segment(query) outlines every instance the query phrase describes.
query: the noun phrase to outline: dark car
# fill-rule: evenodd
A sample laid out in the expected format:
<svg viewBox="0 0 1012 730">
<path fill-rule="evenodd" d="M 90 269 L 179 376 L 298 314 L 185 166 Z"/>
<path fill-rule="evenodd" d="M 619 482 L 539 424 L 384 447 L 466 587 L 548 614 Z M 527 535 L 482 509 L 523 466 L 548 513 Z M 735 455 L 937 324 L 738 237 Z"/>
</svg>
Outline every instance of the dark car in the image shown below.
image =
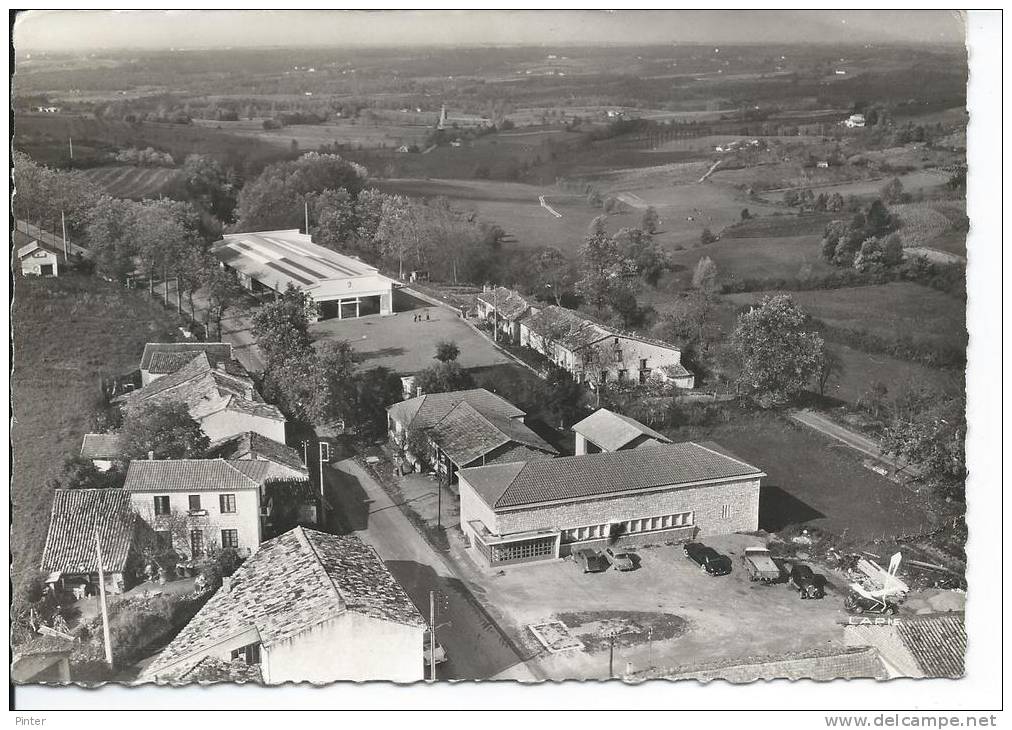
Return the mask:
<svg viewBox="0 0 1012 730">
<path fill-rule="evenodd" d="M 824 597 L 825 593 L 822 582 L 810 567 L 799 563 L 792 566 L 789 577 L 789 584 L 796 589 L 802 599 L 820 599 Z"/>
<path fill-rule="evenodd" d="M 714 576 L 726 575 L 732 572 L 732 562 L 730 558 L 719 553 L 712 548 L 700 543 L 690 542 L 685 544 L 683 550 L 685 555 L 699 566 L 702 571 Z"/>
<path fill-rule="evenodd" d="M 862 614 L 867 613 L 885 615 L 895 615 L 898 610 L 897 604 L 889 601 L 865 597 L 855 593 L 851 593 L 845 600 L 844 606 L 847 611 L 854 614 Z"/>
<path fill-rule="evenodd" d="M 600 551 L 589 549 L 582 549 L 574 553 L 574 560 L 584 573 L 593 573 L 606 571 L 610 564 Z"/>
<path fill-rule="evenodd" d="M 622 572 L 635 570 L 636 564 L 631 554 L 627 552 L 617 551 L 610 547 L 605 551 L 608 558 L 617 570 Z"/>
</svg>

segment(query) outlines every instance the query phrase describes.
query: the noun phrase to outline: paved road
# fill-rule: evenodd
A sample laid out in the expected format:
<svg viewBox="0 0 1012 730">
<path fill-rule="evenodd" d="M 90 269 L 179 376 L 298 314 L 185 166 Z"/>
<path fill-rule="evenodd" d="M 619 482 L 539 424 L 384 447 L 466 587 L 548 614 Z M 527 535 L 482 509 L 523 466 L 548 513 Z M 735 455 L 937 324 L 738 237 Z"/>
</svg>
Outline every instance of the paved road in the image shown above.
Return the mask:
<svg viewBox="0 0 1012 730">
<path fill-rule="evenodd" d="M 790 412 L 791 418 L 805 425 L 842 442 L 854 449 L 884 463 L 913 475 L 919 474 L 919 470 L 913 465 L 905 465 L 884 453 L 877 442 L 861 434 L 846 428 L 838 424 L 816 412 L 808 410 Z"/>
<path fill-rule="evenodd" d="M 424 616 L 428 618 L 429 590 L 435 590 L 446 596 L 445 608 L 437 613 L 436 624 L 439 643 L 446 649 L 448 661 L 438 667 L 437 676 L 441 679 L 485 679 L 508 673 L 510 678 L 535 680 L 495 624 L 479 606 L 464 583 L 457 577 L 448 562 L 429 545 L 365 468 L 351 458 L 332 464 L 326 475 L 328 500 L 336 508 L 329 526 L 335 532 L 353 532 L 373 546 Z"/>
</svg>

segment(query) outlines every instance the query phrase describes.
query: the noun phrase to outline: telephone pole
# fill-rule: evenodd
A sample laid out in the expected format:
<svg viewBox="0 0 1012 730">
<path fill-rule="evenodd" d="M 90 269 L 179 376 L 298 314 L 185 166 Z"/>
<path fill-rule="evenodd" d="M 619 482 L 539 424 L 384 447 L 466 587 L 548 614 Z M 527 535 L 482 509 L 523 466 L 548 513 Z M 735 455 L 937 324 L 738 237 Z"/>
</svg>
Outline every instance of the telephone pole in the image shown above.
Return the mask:
<svg viewBox="0 0 1012 730">
<path fill-rule="evenodd" d="M 308 204 L 308 200 L 304 201 L 305 223 L 305 232 L 308 237 L 309 234 L 309 227 Z"/>
<path fill-rule="evenodd" d="M 96 528 L 95 535 L 99 582 L 100 604 L 102 619 L 105 656 L 107 664 L 112 668 L 113 662 L 106 598 L 104 575 L 100 542 L 98 531 Z"/>
<path fill-rule="evenodd" d="M 69 245 L 67 237 L 67 232 L 64 212 L 61 208 L 61 219 L 63 242 L 64 246 L 65 262 L 69 260 Z"/>
<path fill-rule="evenodd" d="M 435 672 L 436 663 L 435 658 L 435 647 L 436 643 L 435 626 L 435 591 L 429 590 L 429 653 L 430 681 L 435 681 L 436 677 Z"/>
</svg>

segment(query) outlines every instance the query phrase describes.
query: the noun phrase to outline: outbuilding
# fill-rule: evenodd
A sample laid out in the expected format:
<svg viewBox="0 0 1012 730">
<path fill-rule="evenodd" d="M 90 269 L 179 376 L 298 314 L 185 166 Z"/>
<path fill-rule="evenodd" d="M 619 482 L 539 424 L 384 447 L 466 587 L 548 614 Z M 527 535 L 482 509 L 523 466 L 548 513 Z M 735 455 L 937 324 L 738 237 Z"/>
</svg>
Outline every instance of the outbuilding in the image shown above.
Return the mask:
<svg viewBox="0 0 1012 730">
<path fill-rule="evenodd" d="M 36 239 L 18 249 L 17 254 L 22 274 L 26 276 L 59 276 L 59 255 L 45 247 Z"/>
<path fill-rule="evenodd" d="M 283 293 L 290 284 L 309 294 L 318 307 L 318 319 L 355 318 L 372 314 L 391 314 L 393 310 L 393 280 L 379 274 L 378 269 L 357 259 L 313 243 L 310 236 L 293 229 L 287 230 L 228 234 L 212 247 L 212 252 L 224 267 L 235 272 L 242 286 L 254 293 Z"/>
<path fill-rule="evenodd" d="M 480 563 L 493 566 L 558 558 L 585 547 L 602 548 L 615 543 L 657 542 L 758 530 L 760 481 L 766 474 L 713 444 L 688 442 L 543 460 L 462 469 L 459 473 L 460 525 Z"/>
</svg>

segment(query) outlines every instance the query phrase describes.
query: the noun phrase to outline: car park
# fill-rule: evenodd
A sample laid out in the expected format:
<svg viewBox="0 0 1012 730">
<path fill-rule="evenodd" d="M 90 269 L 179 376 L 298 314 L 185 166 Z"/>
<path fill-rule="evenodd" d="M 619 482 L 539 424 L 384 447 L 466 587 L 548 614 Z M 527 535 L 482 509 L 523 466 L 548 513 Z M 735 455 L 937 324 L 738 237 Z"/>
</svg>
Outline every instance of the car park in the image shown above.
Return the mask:
<svg viewBox="0 0 1012 730">
<path fill-rule="evenodd" d="M 733 566 L 730 558 L 719 553 L 712 548 L 701 543 L 689 542 L 683 546 L 684 555 L 694 562 L 705 572 L 713 576 L 718 576 L 730 574 Z"/>
<path fill-rule="evenodd" d="M 802 599 L 820 599 L 824 597 L 825 593 L 823 585 L 819 578 L 809 566 L 799 563 L 795 563 L 791 568 L 789 576 L 789 582 L 792 587 L 797 590 Z"/>
<path fill-rule="evenodd" d="M 596 573 L 606 571 L 610 564 L 608 560 L 600 551 L 591 549 L 583 549 L 574 552 L 574 560 L 584 573 Z"/>
<path fill-rule="evenodd" d="M 617 551 L 610 547 L 605 550 L 606 556 L 611 562 L 615 569 L 622 572 L 636 570 L 636 563 L 630 553 L 621 551 Z"/>
<path fill-rule="evenodd" d="M 866 613 L 884 615 L 895 615 L 898 610 L 897 604 L 891 601 L 867 597 L 852 593 L 845 600 L 844 606 L 847 611 L 853 614 L 861 615 Z"/>
</svg>

